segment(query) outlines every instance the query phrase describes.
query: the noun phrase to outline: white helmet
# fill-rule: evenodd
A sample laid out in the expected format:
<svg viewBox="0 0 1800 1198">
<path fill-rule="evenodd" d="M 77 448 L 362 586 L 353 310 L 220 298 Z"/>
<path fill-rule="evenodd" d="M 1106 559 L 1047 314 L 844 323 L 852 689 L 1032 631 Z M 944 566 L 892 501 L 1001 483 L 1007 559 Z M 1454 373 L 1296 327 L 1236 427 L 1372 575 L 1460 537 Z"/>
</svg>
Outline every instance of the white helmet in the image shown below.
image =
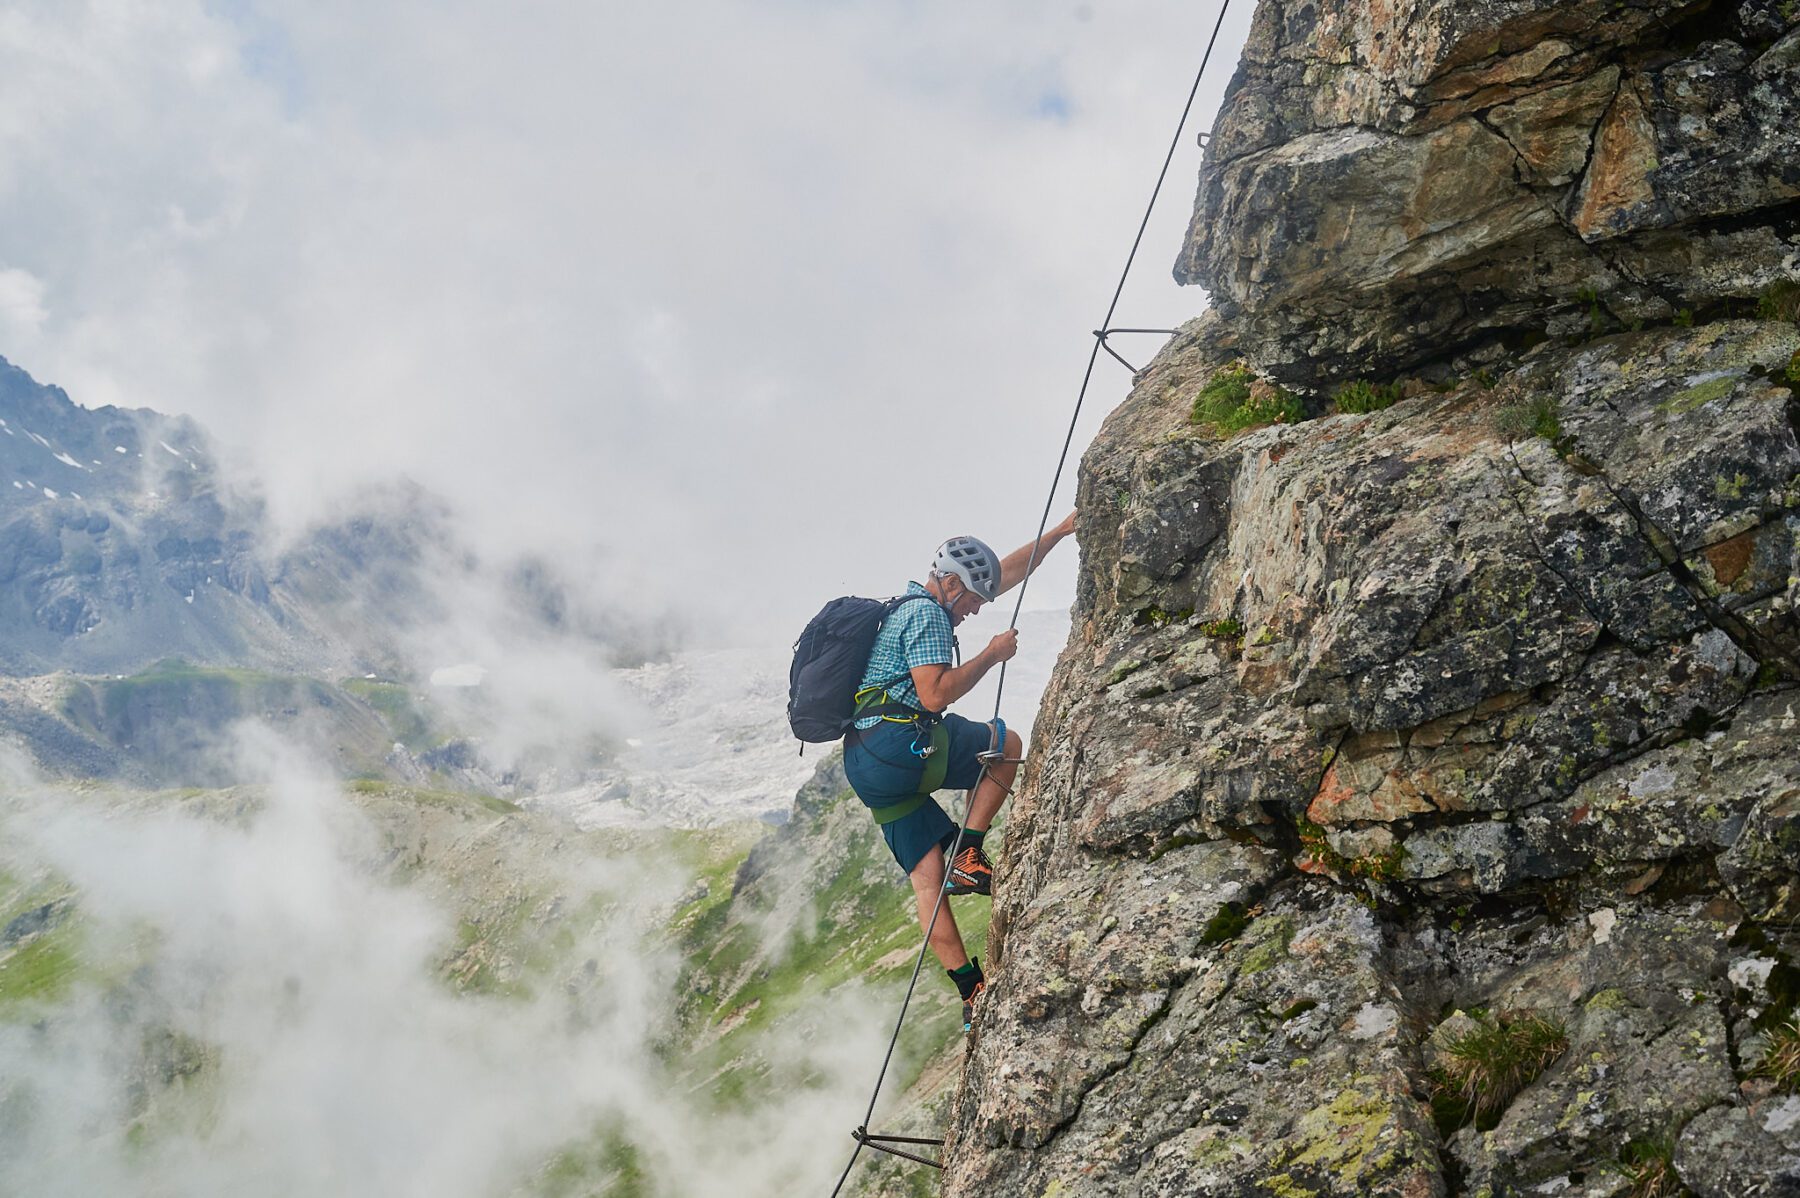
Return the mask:
<svg viewBox="0 0 1800 1198">
<path fill-rule="evenodd" d="M 990 547 L 978 539 L 967 536 L 957 536 L 946 541 L 937 549 L 932 567 L 932 573 L 942 575 L 953 574 L 960 578 L 964 585 L 986 602 L 994 601 L 998 592 L 1000 577 L 999 559 Z"/>
</svg>

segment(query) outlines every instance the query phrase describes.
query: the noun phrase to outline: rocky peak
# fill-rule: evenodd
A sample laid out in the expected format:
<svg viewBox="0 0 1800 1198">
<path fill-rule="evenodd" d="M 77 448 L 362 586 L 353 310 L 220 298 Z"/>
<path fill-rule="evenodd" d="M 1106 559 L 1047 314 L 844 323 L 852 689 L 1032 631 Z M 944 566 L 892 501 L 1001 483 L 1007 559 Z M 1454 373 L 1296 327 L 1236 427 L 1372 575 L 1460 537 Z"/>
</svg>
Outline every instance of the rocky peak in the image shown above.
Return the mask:
<svg viewBox="0 0 1800 1198">
<path fill-rule="evenodd" d="M 1338 5 L 1269 0 L 1259 5 L 1245 55 L 1208 143 L 1193 223 L 1176 267 L 1177 279 L 1205 286 L 1244 354 L 1290 385 L 1317 386 L 1370 373 L 1388 373 L 1456 352 L 1577 331 L 1595 318 L 1626 326 L 1753 302 L 1759 289 L 1800 269 L 1800 12 L 1776 0 L 1728 3 L 1358 0 Z"/>
<path fill-rule="evenodd" d="M 59 387 L 40 385 L 25 372 L 0 357 L 0 517 L 61 499 L 143 510 L 209 493 L 214 481 L 213 455 L 208 437 L 193 421 L 144 409 L 81 408 Z"/>
</svg>

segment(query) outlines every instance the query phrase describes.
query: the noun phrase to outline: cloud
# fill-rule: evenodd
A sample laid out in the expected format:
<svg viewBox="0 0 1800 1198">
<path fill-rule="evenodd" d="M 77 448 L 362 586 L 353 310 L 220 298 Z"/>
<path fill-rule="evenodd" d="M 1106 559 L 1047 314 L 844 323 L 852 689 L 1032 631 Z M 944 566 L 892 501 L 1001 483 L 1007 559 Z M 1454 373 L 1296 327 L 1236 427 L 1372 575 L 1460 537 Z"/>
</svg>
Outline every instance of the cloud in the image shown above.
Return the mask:
<svg viewBox="0 0 1800 1198">
<path fill-rule="evenodd" d="M 393 853 L 380 828 L 290 748 L 248 727 L 237 751 L 270 779 L 263 798 L 120 803 L 44 792 L 9 763 L 0 864 L 21 877 L 48 866 L 76 887 L 84 958 L 95 981 L 32 1020 L 0 1020 L 0 1192 L 25 1194 L 344 1195 L 450 1198 L 510 1192 L 562 1148 L 609 1126 L 638 1148 L 657 1192 L 700 1198 L 783 1192 L 820 1179 L 815 1129 L 845 1119 L 882 1044 L 879 1018 L 857 993 L 838 994 L 766 1046 L 777 1064 L 808 1077 L 778 1103 L 739 1113 L 676 1085 L 654 1047 L 667 1033 L 675 964 L 654 933 L 684 873 L 638 854 L 596 862 L 517 825 L 489 828 L 473 853 L 446 853 L 436 868 L 462 871 L 460 901 L 481 901 L 468 878 L 484 876 L 493 893 L 551 888 L 568 912 L 599 911 L 591 927 L 569 917 L 570 962 L 593 961 L 593 971 L 546 981 L 535 998 L 511 999 L 454 993 L 438 979 L 438 964 L 455 943 L 457 911 L 442 895 L 440 871 L 397 885 Z M 456 830 L 398 819 L 400 843 Z"/>
<path fill-rule="evenodd" d="M 559 553 L 597 544 L 660 579 L 720 631 L 787 630 L 832 593 L 888 591 L 942 537 L 970 528 L 999 544 L 1030 535 L 1087 347 L 1212 20 L 1185 4 L 1133 0 L 1105 7 L 954 3 L 537 5 L 528 14 L 472 3 L 186 2 L 141 6 L 41 1 L 0 15 L 0 256 L 58 296 L 23 364 L 88 404 L 119 402 L 192 413 L 219 432 L 288 524 L 315 519 L 330 496 L 400 472 L 451 498 L 481 542 Z M 1198 152 L 1183 156 L 1122 313 L 1132 325 L 1169 325 L 1202 306 L 1168 282 Z M 1083 439 L 1129 383 L 1120 373 L 1100 376 Z M 1073 562 L 1052 565 L 1043 600 L 1067 601 Z M 1216 98 L 1230 72 L 1227 45 L 1207 89 Z"/>
<path fill-rule="evenodd" d="M 44 304 L 45 290 L 43 282 L 29 272 L 16 268 L 0 267 L 0 337 L 11 343 L 29 345 L 34 342 L 48 317 Z"/>
</svg>

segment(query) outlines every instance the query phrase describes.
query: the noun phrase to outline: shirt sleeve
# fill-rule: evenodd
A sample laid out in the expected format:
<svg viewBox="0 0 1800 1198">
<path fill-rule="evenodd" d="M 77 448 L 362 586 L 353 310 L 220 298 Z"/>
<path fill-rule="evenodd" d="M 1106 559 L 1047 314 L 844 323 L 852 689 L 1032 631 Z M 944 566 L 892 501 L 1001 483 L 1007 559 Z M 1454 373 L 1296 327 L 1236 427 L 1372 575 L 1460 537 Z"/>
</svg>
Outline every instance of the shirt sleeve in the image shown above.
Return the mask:
<svg viewBox="0 0 1800 1198">
<path fill-rule="evenodd" d="M 949 664 L 953 659 L 953 634 L 947 617 L 940 606 L 935 603 L 915 603 L 905 604 L 902 610 L 903 623 L 902 627 L 905 665 L 908 671 L 919 666 Z"/>
</svg>

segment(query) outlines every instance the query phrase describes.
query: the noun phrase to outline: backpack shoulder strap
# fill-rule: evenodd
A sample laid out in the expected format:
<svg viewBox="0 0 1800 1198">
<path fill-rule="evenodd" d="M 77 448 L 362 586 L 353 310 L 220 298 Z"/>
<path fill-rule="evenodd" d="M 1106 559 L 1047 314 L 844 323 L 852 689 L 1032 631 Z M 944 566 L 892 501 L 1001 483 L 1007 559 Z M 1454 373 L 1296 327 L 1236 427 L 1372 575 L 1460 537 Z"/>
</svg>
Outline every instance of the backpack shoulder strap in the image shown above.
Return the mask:
<svg viewBox="0 0 1800 1198">
<path fill-rule="evenodd" d="M 936 597 L 928 594 L 907 594 L 888 599 L 884 603 L 883 615 L 877 631 L 878 636 L 880 627 L 885 626 L 887 619 L 907 602 L 919 599 L 929 599 L 936 603 Z M 909 670 L 886 680 L 879 685 L 885 687 L 900 681 L 909 676 Z"/>
<path fill-rule="evenodd" d="M 928 599 L 937 602 L 935 595 L 926 594 L 906 594 L 889 599 L 885 601 L 883 619 L 911 600 Z"/>
</svg>

